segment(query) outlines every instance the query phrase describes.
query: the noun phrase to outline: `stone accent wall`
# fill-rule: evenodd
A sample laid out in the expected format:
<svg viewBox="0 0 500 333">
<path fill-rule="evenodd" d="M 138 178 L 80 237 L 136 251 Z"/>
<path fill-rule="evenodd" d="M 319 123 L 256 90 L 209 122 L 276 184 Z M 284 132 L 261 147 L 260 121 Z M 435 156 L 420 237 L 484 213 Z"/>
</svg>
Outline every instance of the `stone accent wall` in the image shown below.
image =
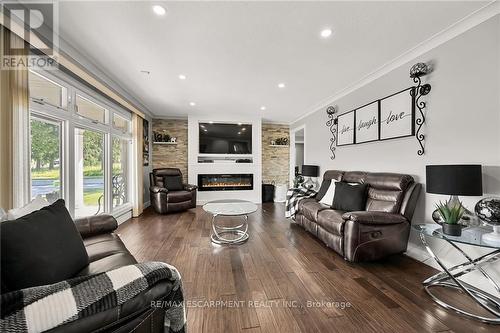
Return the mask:
<svg viewBox="0 0 500 333">
<path fill-rule="evenodd" d="M 172 137 L 177 137 L 177 145 L 167 145 L 153 144 L 153 153 L 152 158 L 153 168 L 172 167 L 180 169 L 183 175 L 183 181 L 187 184 L 188 172 L 188 121 L 183 119 L 153 119 L 153 132 L 161 132 L 164 130 Z"/>
<path fill-rule="evenodd" d="M 287 137 L 290 141 L 289 132 L 289 126 L 276 124 L 268 124 L 262 123 L 262 179 L 264 183 L 270 183 L 274 181 L 276 185 L 281 184 L 289 184 L 289 169 L 290 147 L 270 147 L 271 141 L 281 137 Z"/>
</svg>

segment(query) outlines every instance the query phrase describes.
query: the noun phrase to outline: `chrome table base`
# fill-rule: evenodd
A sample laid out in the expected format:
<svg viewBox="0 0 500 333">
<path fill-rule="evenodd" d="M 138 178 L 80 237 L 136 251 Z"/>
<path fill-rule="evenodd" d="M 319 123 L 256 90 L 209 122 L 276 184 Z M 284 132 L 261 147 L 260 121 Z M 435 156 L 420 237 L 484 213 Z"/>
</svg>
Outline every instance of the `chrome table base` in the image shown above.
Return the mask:
<svg viewBox="0 0 500 333">
<path fill-rule="evenodd" d="M 240 215 L 245 219 L 240 225 L 228 227 L 219 225 L 215 222 L 218 215 L 214 214 L 212 218 L 212 228 L 211 239 L 213 243 L 221 245 L 241 244 L 247 241 L 249 237 L 248 230 L 248 215 Z M 227 238 L 223 236 L 230 235 L 237 236 L 234 238 Z"/>
<path fill-rule="evenodd" d="M 461 276 L 474 271 L 479 271 L 500 295 L 500 288 L 498 284 L 483 268 L 484 265 L 492 263 L 500 259 L 500 249 L 494 251 L 474 259 L 469 256 L 452 241 L 446 240 L 449 244 L 459 252 L 467 261 L 461 264 L 448 268 L 443 263 L 435 254 L 427 243 L 424 233 L 420 232 L 420 238 L 427 251 L 443 270 L 443 271 L 427 279 L 422 283 L 426 291 L 435 302 L 443 307 L 454 311 L 464 316 L 490 324 L 500 324 L 500 298 L 472 286 L 458 279 Z M 469 312 L 449 304 L 442 300 L 432 292 L 432 287 L 436 286 L 450 288 L 456 290 L 461 290 L 480 306 L 492 315 L 487 317 Z"/>
</svg>

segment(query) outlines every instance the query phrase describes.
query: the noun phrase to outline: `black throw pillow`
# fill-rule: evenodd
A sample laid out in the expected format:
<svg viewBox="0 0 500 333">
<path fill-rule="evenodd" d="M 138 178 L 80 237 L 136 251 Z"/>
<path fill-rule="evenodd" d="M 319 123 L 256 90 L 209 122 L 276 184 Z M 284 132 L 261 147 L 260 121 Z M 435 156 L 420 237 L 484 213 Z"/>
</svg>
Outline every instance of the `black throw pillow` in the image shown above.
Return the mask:
<svg viewBox="0 0 500 333">
<path fill-rule="evenodd" d="M 336 185 L 333 203 L 331 207 L 332 209 L 344 211 L 348 212 L 357 211 L 363 211 L 366 209 L 367 193 L 368 184 L 361 184 L 351 185 L 347 183 L 343 182 L 338 182 Z"/>
<path fill-rule="evenodd" d="M 179 174 L 179 176 L 164 176 L 163 180 L 165 188 L 170 191 L 176 191 L 183 190 L 183 187 L 182 178 Z"/>
<path fill-rule="evenodd" d="M 89 258 L 82 239 L 70 215 L 65 206 L 64 200 L 60 199 L 51 205 L 17 219 L 0 223 L 1 247 L 1 270 L 2 288 L 12 291 L 24 288 L 55 283 L 73 277 L 89 264 Z"/>
<path fill-rule="evenodd" d="M 331 183 L 331 180 L 323 180 L 319 190 L 318 191 L 315 198 L 316 198 L 316 201 L 321 201 L 321 200 L 327 192 Z"/>
</svg>

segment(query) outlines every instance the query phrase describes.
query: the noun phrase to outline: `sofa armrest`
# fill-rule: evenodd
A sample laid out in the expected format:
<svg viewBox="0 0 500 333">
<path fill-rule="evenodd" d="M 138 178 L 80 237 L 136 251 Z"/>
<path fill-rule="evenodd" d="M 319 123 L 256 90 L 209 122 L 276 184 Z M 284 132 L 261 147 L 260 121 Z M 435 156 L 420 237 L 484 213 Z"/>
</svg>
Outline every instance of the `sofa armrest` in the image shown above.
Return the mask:
<svg viewBox="0 0 500 333">
<path fill-rule="evenodd" d="M 75 224 L 79 232 L 83 238 L 87 238 L 93 236 L 101 234 L 110 233 L 117 229 L 118 225 L 116 220 L 112 215 L 101 215 L 93 216 L 75 219 Z"/>
<path fill-rule="evenodd" d="M 190 184 L 184 184 L 184 189 L 188 191 L 193 191 L 197 189 L 198 187 L 198 186 Z"/>
<path fill-rule="evenodd" d="M 350 220 L 362 224 L 383 225 L 398 224 L 400 223 L 409 222 L 406 217 L 400 214 L 377 211 L 357 211 L 353 212 L 348 212 L 343 214 L 342 217 L 345 221 Z"/>
<path fill-rule="evenodd" d="M 163 187 L 155 186 L 151 186 L 150 188 L 150 192 L 153 193 L 168 193 L 168 189 L 167 189 Z"/>
</svg>

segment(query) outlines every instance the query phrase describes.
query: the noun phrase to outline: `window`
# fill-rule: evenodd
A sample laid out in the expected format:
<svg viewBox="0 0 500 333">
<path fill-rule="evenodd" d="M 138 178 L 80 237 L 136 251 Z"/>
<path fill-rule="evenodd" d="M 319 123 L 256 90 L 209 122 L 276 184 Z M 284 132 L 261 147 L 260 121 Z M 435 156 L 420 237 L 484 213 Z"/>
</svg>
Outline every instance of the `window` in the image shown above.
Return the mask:
<svg viewBox="0 0 500 333">
<path fill-rule="evenodd" d="M 77 128 L 75 131 L 75 195 L 75 216 L 86 216 L 95 215 L 105 212 L 105 177 L 104 144 L 104 134 L 90 130 Z"/>
<path fill-rule="evenodd" d="M 112 172 L 112 196 L 113 208 L 118 207 L 128 202 L 128 164 L 129 166 L 128 154 L 129 140 L 122 139 L 117 137 L 113 137 L 112 142 L 112 161 L 113 165 Z"/>
<path fill-rule="evenodd" d="M 61 137 L 61 122 L 54 122 L 33 116 L 30 121 L 31 129 L 30 139 L 31 145 L 31 197 L 32 199 L 38 196 L 42 196 L 50 202 L 53 202 L 62 197 L 61 194 Z"/>
<path fill-rule="evenodd" d="M 77 94 L 76 97 L 76 111 L 79 115 L 89 119 L 96 122 L 102 123 L 106 123 L 106 109 L 88 99 L 81 96 Z"/>
<path fill-rule="evenodd" d="M 121 131 L 125 133 L 129 133 L 130 131 L 130 121 L 120 116 L 115 113 L 114 115 L 113 113 L 113 127 L 116 129 Z"/>
<path fill-rule="evenodd" d="M 44 103 L 61 108 L 67 108 L 67 89 L 60 85 L 37 73 L 30 71 L 29 74 L 29 93 L 30 97 L 36 101 Z"/>
<path fill-rule="evenodd" d="M 115 104 L 60 72 L 30 72 L 29 76 L 30 110 L 29 121 L 19 125 L 30 129 L 24 140 L 29 141 L 30 150 L 22 159 L 30 163 L 23 168 L 23 179 L 30 179 L 30 183 L 22 186 L 20 190 L 24 201 L 41 196 L 52 202 L 60 198 L 65 199 L 69 210 L 73 217 L 91 216 L 104 213 L 121 215 L 127 213 L 132 206 L 130 194 L 132 178 L 131 151 L 132 130 L 130 114 L 119 105 Z"/>
</svg>

